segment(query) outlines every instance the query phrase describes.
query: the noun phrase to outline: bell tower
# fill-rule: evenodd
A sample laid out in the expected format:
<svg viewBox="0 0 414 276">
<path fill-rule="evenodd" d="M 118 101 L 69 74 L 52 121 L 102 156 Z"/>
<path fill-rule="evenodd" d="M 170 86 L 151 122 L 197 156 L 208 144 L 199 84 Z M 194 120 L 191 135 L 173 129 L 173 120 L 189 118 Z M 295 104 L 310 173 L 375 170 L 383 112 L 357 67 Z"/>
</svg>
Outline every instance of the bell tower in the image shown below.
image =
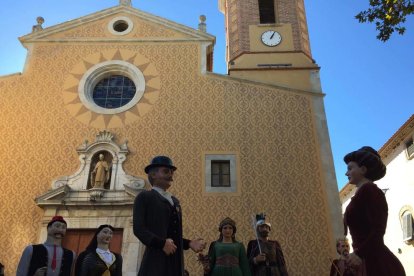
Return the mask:
<svg viewBox="0 0 414 276">
<path fill-rule="evenodd" d="M 319 68 L 312 58 L 311 53 L 304 4 L 304 0 L 219 0 L 219 9 L 225 14 L 226 38 L 226 54 L 228 74 L 236 77 L 309 91 L 320 92 L 319 73 Z"/>
</svg>

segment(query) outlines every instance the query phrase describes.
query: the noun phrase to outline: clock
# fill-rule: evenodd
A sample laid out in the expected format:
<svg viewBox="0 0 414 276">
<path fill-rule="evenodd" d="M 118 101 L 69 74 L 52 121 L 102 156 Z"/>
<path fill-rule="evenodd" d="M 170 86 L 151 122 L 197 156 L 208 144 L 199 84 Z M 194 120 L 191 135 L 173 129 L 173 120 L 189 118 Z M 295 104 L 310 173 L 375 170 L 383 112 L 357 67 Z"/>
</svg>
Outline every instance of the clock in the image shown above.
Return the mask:
<svg viewBox="0 0 414 276">
<path fill-rule="evenodd" d="M 280 34 L 278 32 L 271 30 L 269 30 L 262 33 L 261 38 L 262 42 L 267 46 L 274 47 L 272 46 L 276 46 L 281 43 L 282 38 Z"/>
</svg>

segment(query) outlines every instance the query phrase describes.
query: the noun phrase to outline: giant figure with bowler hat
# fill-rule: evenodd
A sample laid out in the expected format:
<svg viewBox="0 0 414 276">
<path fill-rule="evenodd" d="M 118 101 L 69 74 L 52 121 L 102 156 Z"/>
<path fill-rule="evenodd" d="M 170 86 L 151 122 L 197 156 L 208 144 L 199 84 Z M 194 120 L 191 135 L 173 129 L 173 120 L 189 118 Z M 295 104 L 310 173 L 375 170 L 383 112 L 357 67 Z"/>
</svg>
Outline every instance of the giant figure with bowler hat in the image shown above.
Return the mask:
<svg viewBox="0 0 414 276">
<path fill-rule="evenodd" d="M 172 184 L 174 173 L 177 168 L 173 164 L 172 160 L 166 156 L 155 156 L 145 170 L 149 181 L 152 186 L 151 190 L 139 193 L 135 199 L 133 211 L 133 227 L 134 233 L 142 243 L 146 245 L 146 249 L 142 260 L 138 274 L 140 276 L 180 276 L 184 275 L 183 250 L 191 249 L 196 252 L 203 250 L 205 246 L 205 242 L 201 239 L 188 240 L 183 238 L 182 229 L 182 215 L 179 200 L 167 191 Z"/>
</svg>

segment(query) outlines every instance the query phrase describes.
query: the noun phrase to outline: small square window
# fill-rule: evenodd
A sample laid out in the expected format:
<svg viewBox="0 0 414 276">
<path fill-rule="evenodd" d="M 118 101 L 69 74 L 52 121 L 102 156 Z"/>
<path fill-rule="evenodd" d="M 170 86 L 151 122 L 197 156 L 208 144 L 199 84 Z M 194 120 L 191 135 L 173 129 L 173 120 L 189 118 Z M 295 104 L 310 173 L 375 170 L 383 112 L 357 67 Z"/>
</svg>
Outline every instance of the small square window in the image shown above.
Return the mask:
<svg viewBox="0 0 414 276">
<path fill-rule="evenodd" d="M 211 163 L 211 186 L 214 187 L 230 187 L 230 161 L 228 160 L 212 160 Z"/>
<path fill-rule="evenodd" d="M 208 192 L 226 193 L 231 192 L 237 192 L 236 154 L 205 154 L 205 166 L 204 170 L 205 174 L 205 191 Z"/>
</svg>

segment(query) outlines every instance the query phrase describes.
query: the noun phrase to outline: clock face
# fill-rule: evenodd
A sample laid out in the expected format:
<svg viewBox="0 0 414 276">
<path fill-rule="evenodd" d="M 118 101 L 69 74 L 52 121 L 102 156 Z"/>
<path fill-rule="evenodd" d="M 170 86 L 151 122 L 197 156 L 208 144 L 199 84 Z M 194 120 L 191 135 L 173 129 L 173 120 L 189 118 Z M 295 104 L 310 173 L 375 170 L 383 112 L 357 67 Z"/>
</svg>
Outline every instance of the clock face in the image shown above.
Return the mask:
<svg viewBox="0 0 414 276">
<path fill-rule="evenodd" d="M 280 43 L 282 39 L 281 35 L 277 32 L 272 30 L 267 30 L 269 31 L 265 31 L 261 36 L 261 39 L 264 44 L 271 47 L 276 46 Z"/>
</svg>

